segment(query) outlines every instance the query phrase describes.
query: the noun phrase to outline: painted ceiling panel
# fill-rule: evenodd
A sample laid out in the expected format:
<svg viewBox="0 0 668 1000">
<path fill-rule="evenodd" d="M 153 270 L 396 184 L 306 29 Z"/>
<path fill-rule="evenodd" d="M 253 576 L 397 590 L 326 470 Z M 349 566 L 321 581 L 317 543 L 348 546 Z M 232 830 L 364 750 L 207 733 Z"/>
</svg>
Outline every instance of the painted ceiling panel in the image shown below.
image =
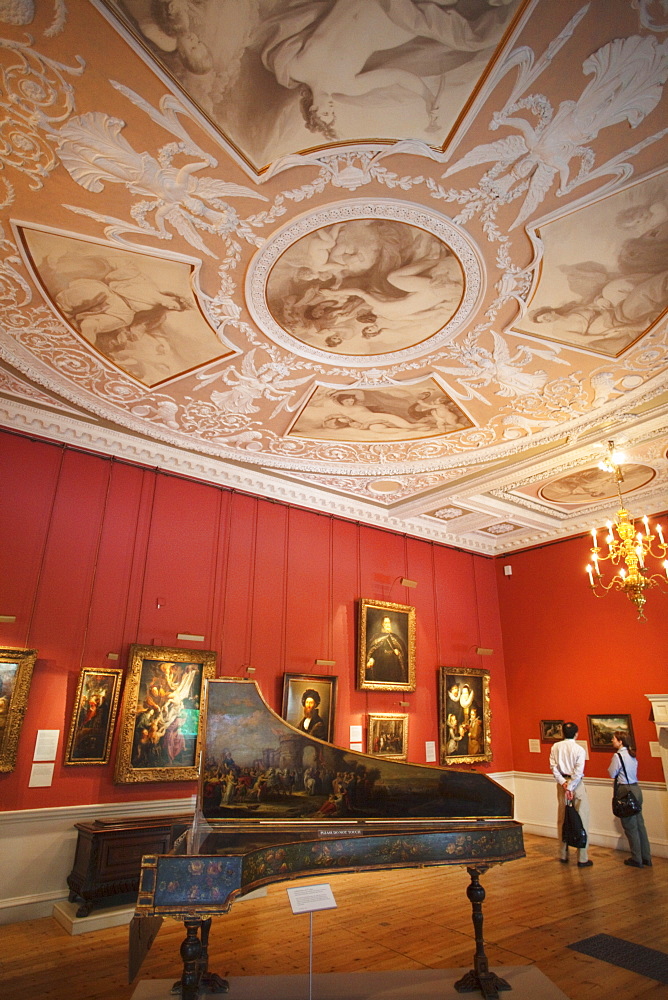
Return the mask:
<svg viewBox="0 0 668 1000">
<path fill-rule="evenodd" d="M 418 0 L 69 0 L 40 4 L 20 0 L 0 10 L 2 273 L 0 301 L 0 419 L 4 425 L 117 453 L 261 494 L 493 554 L 582 530 L 614 509 L 615 490 L 596 467 L 611 438 L 628 452 L 625 490 L 638 514 L 667 508 L 668 116 L 668 19 L 654 0 L 424 2 Z"/>
</svg>

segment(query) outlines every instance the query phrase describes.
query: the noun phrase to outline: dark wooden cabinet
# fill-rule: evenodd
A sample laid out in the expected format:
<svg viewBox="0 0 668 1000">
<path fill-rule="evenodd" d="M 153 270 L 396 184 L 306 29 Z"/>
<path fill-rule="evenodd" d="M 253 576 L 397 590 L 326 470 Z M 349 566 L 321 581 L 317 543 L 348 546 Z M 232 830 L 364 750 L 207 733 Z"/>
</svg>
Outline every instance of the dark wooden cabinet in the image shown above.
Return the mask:
<svg viewBox="0 0 668 1000">
<path fill-rule="evenodd" d="M 87 916 L 96 903 L 119 895 L 137 892 L 142 858 L 146 854 L 168 854 L 175 840 L 192 824 L 192 815 L 184 815 L 105 820 L 74 824 L 79 833 L 73 869 L 67 879 L 70 903 L 79 898 L 82 902 L 76 914 L 77 918 Z"/>
</svg>

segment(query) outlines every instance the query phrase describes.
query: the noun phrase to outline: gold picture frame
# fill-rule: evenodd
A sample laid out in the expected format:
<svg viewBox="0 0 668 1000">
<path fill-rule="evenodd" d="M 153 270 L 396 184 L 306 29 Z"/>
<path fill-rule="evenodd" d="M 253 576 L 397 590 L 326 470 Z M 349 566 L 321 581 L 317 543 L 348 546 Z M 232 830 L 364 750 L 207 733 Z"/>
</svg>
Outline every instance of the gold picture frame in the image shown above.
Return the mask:
<svg viewBox="0 0 668 1000">
<path fill-rule="evenodd" d="M 83 668 L 80 673 L 73 706 L 64 760 L 64 765 L 103 765 L 108 763 L 118 707 L 123 671 L 119 668 Z"/>
<path fill-rule="evenodd" d="M 439 672 L 439 716 L 440 764 L 476 763 L 490 761 L 492 757 L 491 739 L 490 676 L 489 670 L 474 668 L 440 667 Z"/>
<path fill-rule="evenodd" d="M 38 650 L 0 647 L 0 772 L 12 772 L 15 767 L 20 734 L 27 706 L 28 695 L 34 666 Z"/>
<path fill-rule="evenodd" d="M 416 614 L 415 607 L 361 598 L 359 619 L 358 685 L 361 690 L 414 691 L 416 686 L 415 661 Z"/>
<path fill-rule="evenodd" d="M 406 760 L 407 756 L 408 722 L 408 715 L 400 713 L 369 713 L 368 717 L 367 738 L 367 753 L 376 756 L 387 759 Z"/>
<path fill-rule="evenodd" d="M 134 645 L 130 647 L 129 665 L 121 712 L 121 728 L 116 759 L 114 779 L 117 783 L 159 782 L 197 779 L 202 730 L 201 705 L 205 680 L 215 677 L 216 653 L 175 648 Z"/>
</svg>

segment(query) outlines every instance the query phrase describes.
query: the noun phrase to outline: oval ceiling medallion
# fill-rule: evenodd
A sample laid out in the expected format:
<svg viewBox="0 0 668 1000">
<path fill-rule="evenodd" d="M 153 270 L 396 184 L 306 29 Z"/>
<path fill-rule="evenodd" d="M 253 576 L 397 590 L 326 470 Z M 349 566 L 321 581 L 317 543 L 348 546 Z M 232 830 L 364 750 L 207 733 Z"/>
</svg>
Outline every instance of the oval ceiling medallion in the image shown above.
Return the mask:
<svg viewBox="0 0 668 1000">
<path fill-rule="evenodd" d="M 283 228 L 256 256 L 249 269 L 246 290 L 249 308 L 257 324 L 279 345 L 316 360 L 364 366 L 409 359 L 441 346 L 472 318 L 483 293 L 483 272 L 479 252 L 468 236 L 451 221 L 415 205 L 393 201 L 355 200 L 310 213 Z"/>
<path fill-rule="evenodd" d="M 383 494 L 389 494 L 394 493 L 400 490 L 402 485 L 401 483 L 394 480 L 377 480 L 369 484 L 369 490 L 376 493 Z"/>
<path fill-rule="evenodd" d="M 611 472 L 602 470 L 597 467 L 592 467 L 579 470 L 554 481 L 539 489 L 539 496 L 546 500 L 561 504 L 581 504 L 612 499 L 618 494 Z M 630 493 L 648 484 L 655 476 L 654 470 L 644 465 L 632 464 L 623 466 L 624 481 L 620 485 L 621 493 Z"/>
</svg>

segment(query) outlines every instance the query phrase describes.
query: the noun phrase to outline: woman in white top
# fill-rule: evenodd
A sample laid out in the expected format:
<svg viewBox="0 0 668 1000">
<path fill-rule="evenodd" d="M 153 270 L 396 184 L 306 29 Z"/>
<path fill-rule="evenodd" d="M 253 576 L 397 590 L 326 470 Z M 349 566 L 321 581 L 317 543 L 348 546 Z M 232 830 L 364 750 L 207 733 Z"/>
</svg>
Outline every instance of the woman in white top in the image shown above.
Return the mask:
<svg viewBox="0 0 668 1000">
<path fill-rule="evenodd" d="M 615 751 L 608 769 L 611 778 L 616 778 L 620 788 L 620 795 L 626 795 L 630 790 L 642 807 L 642 792 L 637 782 L 638 765 L 635 751 L 629 748 L 627 737 L 623 732 L 617 731 L 612 735 L 612 744 Z M 624 861 L 626 865 L 639 868 L 652 865 L 650 846 L 641 810 L 632 816 L 620 818 L 629 844 L 632 856 Z"/>
</svg>

